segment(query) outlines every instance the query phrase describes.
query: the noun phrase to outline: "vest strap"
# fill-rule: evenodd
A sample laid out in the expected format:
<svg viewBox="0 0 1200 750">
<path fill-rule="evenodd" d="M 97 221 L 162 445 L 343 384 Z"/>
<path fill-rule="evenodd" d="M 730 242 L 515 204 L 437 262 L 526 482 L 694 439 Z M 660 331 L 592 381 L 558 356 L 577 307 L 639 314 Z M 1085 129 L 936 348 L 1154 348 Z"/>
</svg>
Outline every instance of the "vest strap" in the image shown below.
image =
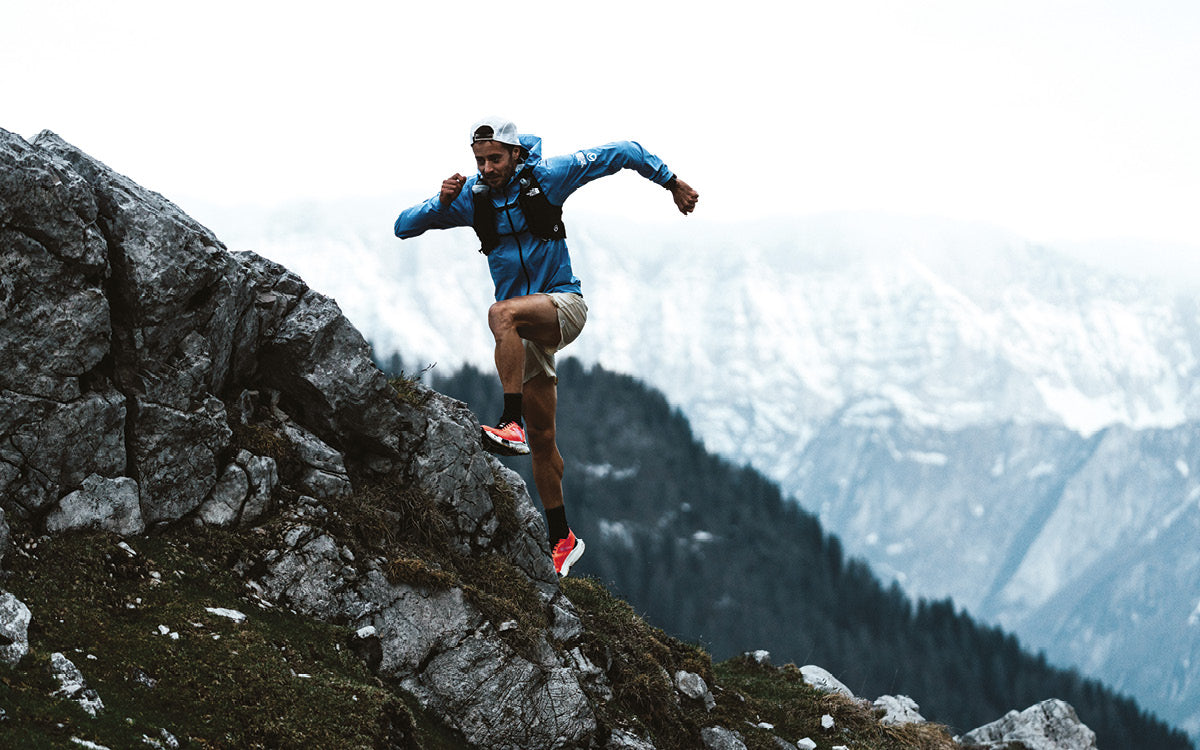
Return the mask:
<svg viewBox="0 0 1200 750">
<path fill-rule="evenodd" d="M 543 192 L 532 168 L 527 166 L 517 176 L 519 185 L 517 204 L 526 221 L 530 234 L 541 240 L 565 239 L 566 233 L 562 218 L 562 207 L 553 205 Z M 487 193 L 472 194 L 473 204 L 473 227 L 481 242 L 480 252 L 486 256 L 490 254 L 500 243 L 496 214 L 504 208 L 496 208 Z"/>
</svg>

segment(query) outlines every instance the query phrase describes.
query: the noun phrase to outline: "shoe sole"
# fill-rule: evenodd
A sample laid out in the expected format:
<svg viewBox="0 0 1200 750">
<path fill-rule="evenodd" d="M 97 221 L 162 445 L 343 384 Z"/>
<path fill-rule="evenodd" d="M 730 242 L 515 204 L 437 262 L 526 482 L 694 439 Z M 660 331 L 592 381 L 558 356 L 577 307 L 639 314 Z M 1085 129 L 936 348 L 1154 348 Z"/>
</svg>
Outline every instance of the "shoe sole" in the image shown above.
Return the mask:
<svg viewBox="0 0 1200 750">
<path fill-rule="evenodd" d="M 507 456 L 516 456 L 529 454 L 530 450 L 527 444 L 523 443 L 519 444 L 505 440 L 486 430 L 481 428 L 481 435 L 482 445 L 485 450 L 496 455 Z"/>
<path fill-rule="evenodd" d="M 586 547 L 585 543 L 577 537 L 575 546 L 563 563 L 558 575 L 561 577 L 567 577 L 570 569 L 580 558 L 584 552 Z"/>
</svg>

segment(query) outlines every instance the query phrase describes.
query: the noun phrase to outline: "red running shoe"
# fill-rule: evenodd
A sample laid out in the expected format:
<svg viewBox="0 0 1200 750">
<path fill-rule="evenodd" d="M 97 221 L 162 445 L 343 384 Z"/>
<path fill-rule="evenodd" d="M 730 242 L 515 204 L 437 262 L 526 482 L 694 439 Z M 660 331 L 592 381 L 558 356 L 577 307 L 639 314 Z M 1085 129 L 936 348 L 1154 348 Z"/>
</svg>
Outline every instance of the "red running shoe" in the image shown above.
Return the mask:
<svg viewBox="0 0 1200 750">
<path fill-rule="evenodd" d="M 482 426 L 482 442 L 484 449 L 495 454 L 509 456 L 530 454 L 525 431 L 519 423 L 514 421 L 502 423 L 499 427 Z"/>
<path fill-rule="evenodd" d="M 555 544 L 552 555 L 555 568 L 560 577 L 566 577 L 572 565 L 579 560 L 585 550 L 585 545 L 582 539 L 577 539 L 573 532 L 569 531 L 568 537 Z"/>
</svg>

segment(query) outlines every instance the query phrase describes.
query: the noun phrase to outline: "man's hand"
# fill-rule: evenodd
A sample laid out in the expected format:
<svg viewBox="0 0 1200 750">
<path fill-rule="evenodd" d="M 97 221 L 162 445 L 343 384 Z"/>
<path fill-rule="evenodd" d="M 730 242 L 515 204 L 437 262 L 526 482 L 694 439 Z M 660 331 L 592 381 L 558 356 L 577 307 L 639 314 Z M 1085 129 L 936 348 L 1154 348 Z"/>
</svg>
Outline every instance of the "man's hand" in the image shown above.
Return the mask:
<svg viewBox="0 0 1200 750">
<path fill-rule="evenodd" d="M 680 212 L 686 215 L 692 212 L 695 208 L 698 198 L 698 193 L 686 183 L 675 177 L 670 188 L 673 199 Z"/>
<path fill-rule="evenodd" d="M 439 197 L 440 202 L 444 206 L 448 206 L 457 198 L 465 184 L 466 178 L 460 174 L 457 173 L 443 181 Z"/>
</svg>

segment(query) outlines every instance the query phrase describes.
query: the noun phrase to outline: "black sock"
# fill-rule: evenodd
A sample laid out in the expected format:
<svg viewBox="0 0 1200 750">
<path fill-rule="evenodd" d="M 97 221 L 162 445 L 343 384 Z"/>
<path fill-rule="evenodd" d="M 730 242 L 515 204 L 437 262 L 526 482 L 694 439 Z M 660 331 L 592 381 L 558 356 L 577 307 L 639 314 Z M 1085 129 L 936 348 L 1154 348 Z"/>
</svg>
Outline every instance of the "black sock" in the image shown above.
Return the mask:
<svg viewBox="0 0 1200 750">
<path fill-rule="evenodd" d="M 560 540 L 566 538 L 570 532 L 566 517 L 564 505 L 559 507 L 546 509 L 546 513 L 548 525 L 548 535 L 550 543 L 552 547 Z"/>
<path fill-rule="evenodd" d="M 518 392 L 516 393 L 505 393 L 503 411 L 497 426 L 510 422 L 516 422 L 523 425 L 522 416 L 522 393 Z"/>
</svg>

